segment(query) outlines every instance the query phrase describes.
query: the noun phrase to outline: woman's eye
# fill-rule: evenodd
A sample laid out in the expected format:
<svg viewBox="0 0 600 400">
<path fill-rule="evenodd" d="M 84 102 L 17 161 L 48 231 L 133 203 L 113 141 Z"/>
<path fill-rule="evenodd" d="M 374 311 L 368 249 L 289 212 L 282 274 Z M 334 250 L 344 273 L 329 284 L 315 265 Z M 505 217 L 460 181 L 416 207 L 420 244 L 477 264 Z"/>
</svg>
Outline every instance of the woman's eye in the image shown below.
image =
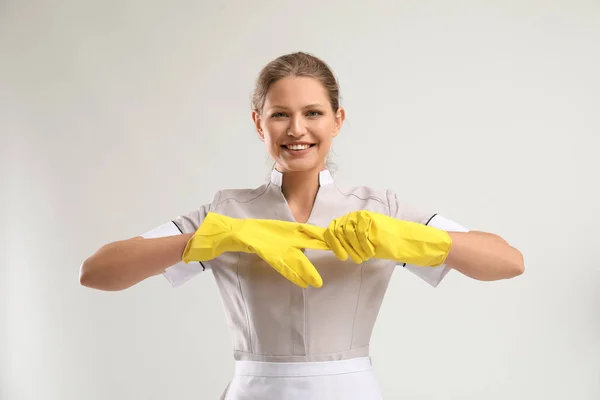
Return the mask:
<svg viewBox="0 0 600 400">
<path fill-rule="evenodd" d="M 276 112 L 271 115 L 272 118 L 282 118 L 287 116 L 287 114 L 283 112 Z M 316 117 L 322 115 L 323 113 L 319 111 L 311 111 L 306 114 L 306 115 L 310 117 Z"/>
</svg>

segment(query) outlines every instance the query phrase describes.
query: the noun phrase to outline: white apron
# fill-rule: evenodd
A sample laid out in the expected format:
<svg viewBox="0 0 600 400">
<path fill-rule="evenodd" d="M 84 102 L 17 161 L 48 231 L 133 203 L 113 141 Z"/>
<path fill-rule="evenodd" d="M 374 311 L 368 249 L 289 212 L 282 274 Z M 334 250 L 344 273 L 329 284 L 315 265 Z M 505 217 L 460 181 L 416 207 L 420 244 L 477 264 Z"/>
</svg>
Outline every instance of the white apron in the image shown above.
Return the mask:
<svg viewBox="0 0 600 400">
<path fill-rule="evenodd" d="M 223 394 L 220 400 L 329 400 L 333 399 L 356 400 L 383 400 L 379 386 L 375 379 L 369 357 L 359 357 L 340 361 L 312 362 L 272 362 L 236 361 L 234 377 Z"/>
</svg>

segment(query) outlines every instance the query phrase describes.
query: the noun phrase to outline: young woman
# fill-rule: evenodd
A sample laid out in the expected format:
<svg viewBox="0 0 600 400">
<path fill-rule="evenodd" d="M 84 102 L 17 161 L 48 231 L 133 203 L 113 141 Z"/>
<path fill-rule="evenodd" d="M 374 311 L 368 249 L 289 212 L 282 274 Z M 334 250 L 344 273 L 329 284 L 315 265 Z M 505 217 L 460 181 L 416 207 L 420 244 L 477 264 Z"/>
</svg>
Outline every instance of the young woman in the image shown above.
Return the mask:
<svg viewBox="0 0 600 400">
<path fill-rule="evenodd" d="M 326 168 L 326 159 L 333 139 L 338 135 L 345 118 L 345 111 L 339 104 L 339 88 L 334 76 L 324 61 L 305 53 L 294 53 L 279 57 L 265 66 L 258 78 L 254 95 L 252 117 L 257 133 L 275 162 L 270 178 L 257 188 L 221 190 L 217 193 L 212 202 L 138 237 L 107 244 L 86 260 L 81 267 L 80 280 L 83 285 L 102 290 L 123 290 L 153 275 L 162 274 L 175 287 L 208 269 L 212 270 L 222 297 L 234 342 L 235 374 L 221 399 L 327 399 L 336 398 L 368 400 L 383 398 L 372 371 L 369 355 L 370 336 L 392 273 L 397 265 L 408 269 L 431 285 L 436 287 L 451 268 L 477 280 L 497 280 L 515 277 L 524 271 L 522 254 L 495 234 L 469 230 L 441 215 L 406 204 L 401 193 L 364 187 L 341 188 Z"/>
</svg>

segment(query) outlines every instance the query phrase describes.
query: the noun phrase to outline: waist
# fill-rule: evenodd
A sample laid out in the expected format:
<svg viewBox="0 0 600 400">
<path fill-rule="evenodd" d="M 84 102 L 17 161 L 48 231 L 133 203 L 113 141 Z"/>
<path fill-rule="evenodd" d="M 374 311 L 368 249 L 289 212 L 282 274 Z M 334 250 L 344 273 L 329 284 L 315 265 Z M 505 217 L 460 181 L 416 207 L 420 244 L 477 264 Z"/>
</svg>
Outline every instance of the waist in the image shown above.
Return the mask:
<svg viewBox="0 0 600 400">
<path fill-rule="evenodd" d="M 368 371 L 372 369 L 372 365 L 370 357 L 358 357 L 348 359 L 332 361 L 304 362 L 272 362 L 237 360 L 235 363 L 235 375 L 268 377 L 283 377 L 306 376 L 317 376 L 341 374 Z"/>
<path fill-rule="evenodd" d="M 363 357 L 368 357 L 370 354 L 368 345 L 365 346 L 332 353 L 302 354 L 269 355 L 252 353 L 239 350 L 234 350 L 234 359 L 237 361 L 249 361 L 264 362 L 285 363 L 308 362 L 319 362 L 338 361 L 348 359 Z"/>
</svg>

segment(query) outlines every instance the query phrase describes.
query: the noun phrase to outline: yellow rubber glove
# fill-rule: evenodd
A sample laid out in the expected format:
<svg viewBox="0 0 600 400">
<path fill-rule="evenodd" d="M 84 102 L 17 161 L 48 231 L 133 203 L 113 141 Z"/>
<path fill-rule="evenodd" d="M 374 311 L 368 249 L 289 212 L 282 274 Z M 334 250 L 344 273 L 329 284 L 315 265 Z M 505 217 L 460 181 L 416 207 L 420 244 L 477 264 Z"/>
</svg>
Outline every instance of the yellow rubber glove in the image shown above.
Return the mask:
<svg viewBox="0 0 600 400">
<path fill-rule="evenodd" d="M 373 257 L 421 266 L 437 266 L 444 263 L 452 245 L 451 236 L 445 231 L 418 223 L 405 221 L 370 211 L 363 210 L 349 213 L 332 221 L 326 230 L 324 237 L 326 242 L 337 257 L 342 260 L 346 260 L 348 256 L 357 263 L 361 263 Z"/>
<path fill-rule="evenodd" d="M 237 219 L 209 212 L 199 228 L 188 242 L 182 256 L 182 260 L 187 263 L 191 261 L 206 261 L 214 258 L 225 252 L 243 252 L 256 254 L 287 279 L 299 286 L 305 288 L 311 285 L 318 288 L 322 286 L 322 277 L 301 250 L 305 248 L 329 250 L 324 238 L 324 228 L 311 225 L 284 221 L 260 219 Z"/>
</svg>

